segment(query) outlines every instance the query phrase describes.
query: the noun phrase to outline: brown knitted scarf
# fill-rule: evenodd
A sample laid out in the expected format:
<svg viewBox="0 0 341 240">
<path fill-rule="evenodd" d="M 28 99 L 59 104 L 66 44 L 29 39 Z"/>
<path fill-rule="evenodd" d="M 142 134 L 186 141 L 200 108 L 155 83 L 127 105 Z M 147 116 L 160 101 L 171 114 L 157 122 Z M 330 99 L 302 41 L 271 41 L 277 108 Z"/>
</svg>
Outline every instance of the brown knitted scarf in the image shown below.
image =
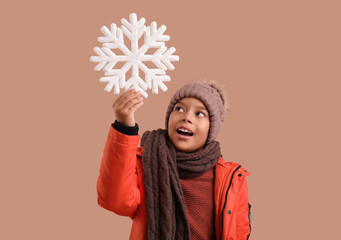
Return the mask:
<svg viewBox="0 0 341 240">
<path fill-rule="evenodd" d="M 171 240 L 190 240 L 190 233 L 182 189 L 178 178 L 185 178 L 197 176 L 204 173 L 215 166 L 219 160 L 221 155 L 219 143 L 214 141 L 205 146 L 202 150 L 194 153 L 186 153 L 177 151 L 171 142 L 168 137 L 167 131 L 163 129 L 148 131 L 144 133 L 141 139 L 141 144 L 144 148 L 142 159 L 144 175 L 145 199 L 145 203 L 147 214 L 147 240 L 154 240 L 162 239 Z"/>
</svg>

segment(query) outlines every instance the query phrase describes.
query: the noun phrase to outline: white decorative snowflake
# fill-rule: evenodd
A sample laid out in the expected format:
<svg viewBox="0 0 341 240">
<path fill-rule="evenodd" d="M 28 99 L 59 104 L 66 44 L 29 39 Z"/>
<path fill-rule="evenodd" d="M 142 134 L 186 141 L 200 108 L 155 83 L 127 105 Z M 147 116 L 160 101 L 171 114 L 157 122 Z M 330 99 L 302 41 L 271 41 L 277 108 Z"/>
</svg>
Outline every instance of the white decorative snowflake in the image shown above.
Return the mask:
<svg viewBox="0 0 341 240">
<path fill-rule="evenodd" d="M 101 77 L 99 82 L 108 82 L 104 90 L 110 92 L 114 87 L 114 93 L 119 94 L 122 87 L 125 91 L 134 88 L 142 93 L 143 97 L 148 97 L 146 90 L 151 88 L 153 93 L 157 94 L 159 88 L 163 91 L 168 90 L 164 82 L 168 82 L 171 80 L 165 71 L 175 69 L 171 61 L 179 61 L 179 56 L 172 55 L 175 51 L 174 47 L 167 49 L 165 42 L 171 38 L 167 35 L 163 35 L 167 27 L 163 25 L 158 28 L 156 22 L 152 22 L 150 26 L 146 27 L 144 18 L 140 18 L 138 22 L 136 13 L 130 13 L 130 22 L 123 18 L 121 21 L 123 25 L 119 28 L 112 22 L 110 31 L 105 25 L 100 29 L 104 36 L 97 39 L 103 46 L 102 48 L 96 47 L 94 49 L 98 56 L 90 56 L 90 62 L 98 62 L 94 69 L 95 71 L 103 70 L 106 77 Z M 124 44 L 124 38 L 123 34 L 131 40 L 131 50 Z M 143 63 L 148 61 L 153 63 L 159 68 L 149 68 Z M 126 62 L 120 69 L 113 69 L 118 62 Z M 151 48 L 158 48 L 152 55 L 144 54 Z M 116 55 L 112 49 L 120 49 L 124 55 Z M 138 45 L 140 39 L 144 34 L 144 43 L 140 48 Z M 145 73 L 145 82 L 139 75 L 139 69 Z M 131 69 L 132 75 L 126 82 L 126 74 Z"/>
</svg>

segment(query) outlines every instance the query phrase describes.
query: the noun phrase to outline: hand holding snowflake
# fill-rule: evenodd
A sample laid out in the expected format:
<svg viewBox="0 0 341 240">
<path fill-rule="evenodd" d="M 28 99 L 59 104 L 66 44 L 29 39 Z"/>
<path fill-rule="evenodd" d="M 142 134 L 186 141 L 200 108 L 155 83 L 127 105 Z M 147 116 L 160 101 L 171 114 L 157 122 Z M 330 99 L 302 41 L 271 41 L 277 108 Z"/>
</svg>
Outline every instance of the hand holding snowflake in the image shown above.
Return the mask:
<svg viewBox="0 0 341 240">
<path fill-rule="evenodd" d="M 116 100 L 113 105 L 113 108 L 117 122 L 126 126 L 134 127 L 135 125 L 135 111 L 140 107 L 143 105 L 143 98 L 141 92 L 134 90 L 136 89 L 132 89 L 128 91 L 119 96 Z"/>
<path fill-rule="evenodd" d="M 110 92 L 114 87 L 114 93 L 119 95 L 121 87 L 126 91 L 133 88 L 141 92 L 144 97 L 148 97 L 146 90 L 151 88 L 153 93 L 157 94 L 159 88 L 163 91 L 168 90 L 164 82 L 168 82 L 171 80 L 165 71 L 175 69 L 171 61 L 179 61 L 179 57 L 175 55 L 171 55 L 176 51 L 174 47 L 167 49 L 165 42 L 171 38 L 167 35 L 163 35 L 167 27 L 163 25 L 158 28 L 156 22 L 152 22 L 150 26 L 146 27 L 144 17 L 137 21 L 137 15 L 133 12 L 130 16 L 130 22 L 123 18 L 121 21 L 123 25 L 119 28 L 112 22 L 110 31 L 105 25 L 100 29 L 105 37 L 99 37 L 98 41 L 102 43 L 103 48 L 95 47 L 94 50 L 98 56 L 89 57 L 91 62 L 98 62 L 95 68 L 96 71 L 103 70 L 106 77 L 101 77 L 99 82 L 108 82 L 104 90 Z M 131 42 L 131 50 L 124 44 L 124 38 L 123 33 Z M 149 68 L 143 63 L 148 61 L 153 63 L 159 68 Z M 120 69 L 113 69 L 118 62 L 126 62 Z M 158 48 L 152 55 L 144 54 L 151 48 Z M 116 55 L 111 49 L 120 49 L 124 55 Z M 144 34 L 144 43 L 140 48 L 138 45 L 139 40 Z M 126 82 L 126 74 L 132 68 L 132 75 Z M 141 69 L 145 74 L 145 81 L 138 75 Z"/>
</svg>

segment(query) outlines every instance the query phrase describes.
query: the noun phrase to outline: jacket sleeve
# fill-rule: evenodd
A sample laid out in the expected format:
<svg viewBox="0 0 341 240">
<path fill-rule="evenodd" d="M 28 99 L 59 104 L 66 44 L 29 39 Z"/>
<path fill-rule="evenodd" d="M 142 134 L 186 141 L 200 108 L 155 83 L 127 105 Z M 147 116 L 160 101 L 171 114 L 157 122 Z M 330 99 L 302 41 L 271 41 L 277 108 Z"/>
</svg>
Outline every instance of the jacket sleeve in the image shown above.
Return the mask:
<svg viewBox="0 0 341 240">
<path fill-rule="evenodd" d="M 136 155 L 137 147 L 140 139 L 140 135 L 133 135 L 129 136 L 119 132 L 111 126 L 109 132 L 106 142 L 99 171 L 99 175 L 97 181 L 98 204 L 102 207 L 117 214 L 124 216 L 130 216 L 132 219 L 141 201 L 138 183 L 136 165 L 137 156 Z"/>
<path fill-rule="evenodd" d="M 249 236 L 251 232 L 250 210 L 250 207 L 248 195 L 248 189 L 246 180 L 244 177 L 243 183 L 241 188 L 241 192 L 239 196 L 238 207 L 238 209 L 236 213 L 236 230 L 237 238 L 235 239 L 241 240 L 245 240 L 249 239 Z M 249 174 L 248 172 L 247 175 Z"/>
</svg>

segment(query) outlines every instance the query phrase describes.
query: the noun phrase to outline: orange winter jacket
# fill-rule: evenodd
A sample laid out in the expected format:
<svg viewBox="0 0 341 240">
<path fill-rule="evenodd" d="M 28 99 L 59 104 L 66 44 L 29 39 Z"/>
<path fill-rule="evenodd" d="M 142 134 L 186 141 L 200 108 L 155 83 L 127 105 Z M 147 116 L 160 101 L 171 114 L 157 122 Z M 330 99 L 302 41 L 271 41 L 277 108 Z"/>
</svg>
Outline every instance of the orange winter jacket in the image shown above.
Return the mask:
<svg viewBox="0 0 341 240">
<path fill-rule="evenodd" d="M 146 234 L 147 216 L 145 206 L 145 193 L 143 181 L 142 155 L 143 151 L 143 147 L 138 147 L 140 135 L 131 136 L 120 133 L 111 126 L 104 150 L 97 183 L 98 204 L 102 207 L 119 215 L 128 216 L 133 220 L 130 236 L 130 240 L 142 240 L 146 239 Z M 229 162 L 225 163 L 222 157 L 215 167 L 214 195 L 215 215 L 215 229 L 216 239 L 237 240 L 244 240 L 248 239 L 251 231 L 250 218 L 250 207 L 246 179 L 249 174 L 246 170 L 236 163 Z"/>
</svg>

